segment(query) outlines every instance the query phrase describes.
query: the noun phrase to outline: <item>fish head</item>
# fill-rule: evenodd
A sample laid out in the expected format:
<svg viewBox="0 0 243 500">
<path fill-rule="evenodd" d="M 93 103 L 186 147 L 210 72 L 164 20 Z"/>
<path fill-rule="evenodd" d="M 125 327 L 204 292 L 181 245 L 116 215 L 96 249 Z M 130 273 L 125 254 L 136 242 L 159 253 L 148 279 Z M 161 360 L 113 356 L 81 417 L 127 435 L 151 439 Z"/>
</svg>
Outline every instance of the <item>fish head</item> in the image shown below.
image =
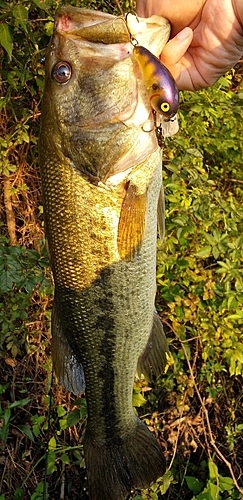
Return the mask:
<svg viewBox="0 0 243 500">
<path fill-rule="evenodd" d="M 125 23 L 119 19 L 107 14 L 69 7 L 61 7 L 56 11 L 54 32 L 48 47 L 46 56 L 45 91 L 48 101 L 53 103 L 52 110 L 54 120 L 63 121 L 68 124 L 81 123 L 84 127 L 88 117 L 93 119 L 107 109 L 111 109 L 111 86 L 114 94 L 114 83 L 113 72 L 114 64 L 124 59 L 129 58 L 131 51 L 129 34 Z M 125 64 L 125 70 L 122 78 L 119 72 L 120 84 L 122 79 L 127 91 L 131 88 L 129 81 L 130 76 Z M 115 99 L 113 95 L 111 112 L 108 117 L 110 120 L 112 111 L 115 113 L 114 104 Z M 135 94 L 130 92 L 129 104 L 135 98 Z M 119 100 L 120 93 L 117 89 L 115 97 Z"/>
<path fill-rule="evenodd" d="M 56 13 L 54 31 L 47 50 L 45 72 L 45 86 L 42 109 L 42 125 L 41 140 L 48 143 L 50 135 L 55 136 L 55 142 L 52 147 L 58 148 L 60 153 L 69 158 L 78 170 L 87 175 L 95 181 L 104 178 L 122 153 L 121 140 L 114 140 L 121 129 L 128 131 L 124 121 L 132 116 L 137 106 L 137 84 L 136 77 L 133 72 L 133 64 L 131 59 L 132 47 L 130 40 L 130 35 L 124 20 L 104 13 L 69 7 L 60 7 Z M 96 137 L 96 131 L 100 132 L 102 128 L 104 137 L 97 144 Z M 106 147 L 110 140 L 110 147 Z M 111 156 L 110 150 L 114 152 Z"/>
<path fill-rule="evenodd" d="M 47 155 L 68 159 L 70 165 L 94 183 L 107 180 L 109 176 L 126 170 L 142 161 L 158 147 L 151 115 L 151 106 L 144 92 L 143 82 L 138 78 L 134 65 L 130 28 L 124 17 L 117 17 L 100 12 L 66 6 L 62 6 L 56 11 L 54 31 L 47 50 L 45 70 L 45 87 L 42 107 L 41 130 L 41 150 Z M 134 26 L 138 25 L 136 36 L 143 44 L 143 40 L 160 50 L 164 22 L 155 36 L 156 26 L 155 20 L 144 30 L 144 20 L 134 22 Z M 165 25 L 166 38 L 169 38 L 168 21 Z"/>
</svg>

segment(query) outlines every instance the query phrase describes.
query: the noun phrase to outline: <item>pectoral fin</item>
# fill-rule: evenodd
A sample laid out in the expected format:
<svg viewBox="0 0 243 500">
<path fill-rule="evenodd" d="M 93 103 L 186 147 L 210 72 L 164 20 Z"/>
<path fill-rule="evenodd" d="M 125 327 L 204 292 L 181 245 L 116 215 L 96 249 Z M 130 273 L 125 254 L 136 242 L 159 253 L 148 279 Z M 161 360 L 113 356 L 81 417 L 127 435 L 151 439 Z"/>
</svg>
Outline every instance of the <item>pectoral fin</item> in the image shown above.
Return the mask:
<svg viewBox="0 0 243 500">
<path fill-rule="evenodd" d="M 169 349 L 161 321 L 156 311 L 154 313 L 152 329 L 149 337 L 148 342 L 144 351 L 139 358 L 138 362 L 137 371 L 140 377 L 142 373 L 146 378 L 147 380 L 151 380 L 152 373 L 157 377 L 162 374 L 167 363 L 166 353 L 169 353 Z"/>
<path fill-rule="evenodd" d="M 146 217 L 146 203 L 147 199 L 146 192 L 139 194 L 137 192 L 137 187 L 129 182 L 122 205 L 121 210 L 118 228 L 118 233 L 117 242 L 119 254 L 121 259 L 128 261 L 132 260 L 139 251 L 143 241 L 145 229 Z"/>
<path fill-rule="evenodd" d="M 85 381 L 83 369 L 81 364 L 74 353 L 69 344 L 64 333 L 59 320 L 58 317 L 56 305 L 54 300 L 51 325 L 52 335 L 52 356 L 54 371 L 60 383 L 68 392 L 72 392 L 77 396 L 85 391 Z"/>
<path fill-rule="evenodd" d="M 161 241 L 163 241 L 165 232 L 165 204 L 164 189 L 162 184 L 160 191 L 158 202 L 157 211 L 157 218 L 158 230 L 159 236 Z"/>
</svg>

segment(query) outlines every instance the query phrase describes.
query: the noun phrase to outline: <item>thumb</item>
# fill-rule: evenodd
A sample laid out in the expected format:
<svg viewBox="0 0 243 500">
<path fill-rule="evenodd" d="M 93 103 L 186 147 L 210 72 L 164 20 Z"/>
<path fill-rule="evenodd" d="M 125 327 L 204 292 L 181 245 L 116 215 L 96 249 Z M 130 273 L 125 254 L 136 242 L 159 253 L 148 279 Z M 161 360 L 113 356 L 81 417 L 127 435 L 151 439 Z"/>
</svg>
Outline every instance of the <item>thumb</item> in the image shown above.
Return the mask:
<svg viewBox="0 0 243 500">
<path fill-rule="evenodd" d="M 180 89 L 180 76 L 182 69 L 182 65 L 182 59 L 191 43 L 193 38 L 193 32 L 191 28 L 187 27 L 181 31 L 173 38 L 166 44 L 160 57 L 161 61 L 169 70 L 175 79 L 177 83 Z M 183 62 L 185 62 L 185 59 L 183 59 Z"/>
</svg>

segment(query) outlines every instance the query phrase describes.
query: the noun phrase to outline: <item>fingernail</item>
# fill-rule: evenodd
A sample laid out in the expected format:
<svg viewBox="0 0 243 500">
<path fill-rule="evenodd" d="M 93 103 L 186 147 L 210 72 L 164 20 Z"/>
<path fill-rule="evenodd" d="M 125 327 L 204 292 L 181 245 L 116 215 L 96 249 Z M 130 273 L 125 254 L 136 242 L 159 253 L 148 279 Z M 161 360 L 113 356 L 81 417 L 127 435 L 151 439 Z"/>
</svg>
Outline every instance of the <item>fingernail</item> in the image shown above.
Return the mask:
<svg viewBox="0 0 243 500">
<path fill-rule="evenodd" d="M 185 28 L 176 35 L 177 39 L 181 40 L 179 41 L 184 41 L 191 37 L 192 35 L 192 29 L 188 27 Z"/>
</svg>

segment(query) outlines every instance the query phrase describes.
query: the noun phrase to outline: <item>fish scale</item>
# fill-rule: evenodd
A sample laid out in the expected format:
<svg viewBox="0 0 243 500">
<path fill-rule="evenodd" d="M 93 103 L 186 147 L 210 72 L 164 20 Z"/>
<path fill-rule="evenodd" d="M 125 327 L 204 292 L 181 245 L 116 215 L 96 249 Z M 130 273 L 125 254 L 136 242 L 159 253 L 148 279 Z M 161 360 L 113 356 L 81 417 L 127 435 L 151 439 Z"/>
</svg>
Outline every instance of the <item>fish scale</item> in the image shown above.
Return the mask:
<svg viewBox="0 0 243 500">
<path fill-rule="evenodd" d="M 47 52 L 46 65 L 46 80 L 43 101 L 40 141 L 40 161 L 45 227 L 55 287 L 54 303 L 52 317 L 52 355 L 55 372 L 66 389 L 78 394 L 86 390 L 88 417 L 84 448 L 88 479 L 89 496 L 91 500 L 124 500 L 132 489 L 147 487 L 165 472 L 165 462 L 161 447 L 144 423 L 135 415 L 132 405 L 133 385 L 137 367 L 146 375 L 153 371 L 157 377 L 163 370 L 168 349 L 161 322 L 154 311 L 157 227 L 157 213 L 159 225 L 163 224 L 163 203 L 161 155 L 153 128 L 146 132 L 144 124 L 153 119 L 142 81 L 138 79 L 134 66 L 130 36 L 125 22 L 119 23 L 119 29 L 114 33 L 115 17 L 104 14 L 105 30 L 102 26 L 102 14 L 94 12 L 65 6 L 58 9 L 55 20 L 55 30 Z M 158 18 L 161 28 L 156 45 L 153 34 L 151 43 L 160 50 L 168 35 L 168 22 Z M 96 94 L 95 107 L 88 97 Z M 62 71 L 59 82 L 58 68 L 61 60 Z M 106 40 L 101 48 L 100 38 Z M 96 70 L 92 62 L 95 54 Z"/>
</svg>

